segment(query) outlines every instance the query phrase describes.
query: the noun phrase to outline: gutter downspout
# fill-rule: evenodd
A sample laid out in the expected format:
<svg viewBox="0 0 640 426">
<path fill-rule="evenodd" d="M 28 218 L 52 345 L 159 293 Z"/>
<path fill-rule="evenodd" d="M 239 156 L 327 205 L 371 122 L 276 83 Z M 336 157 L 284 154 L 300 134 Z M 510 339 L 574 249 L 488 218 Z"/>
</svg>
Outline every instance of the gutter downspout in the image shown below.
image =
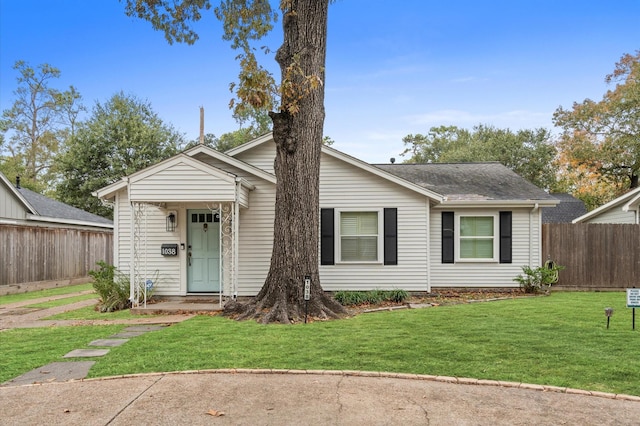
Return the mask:
<svg viewBox="0 0 640 426">
<path fill-rule="evenodd" d="M 235 301 L 237 298 L 237 281 L 238 267 L 239 253 L 238 255 L 239 247 L 239 204 L 241 181 L 241 177 L 236 177 L 235 180 L 236 183 L 235 188 L 234 219 L 233 224 L 233 245 L 234 249 L 233 253 L 234 263 L 233 261 L 234 269 L 233 273 L 232 292 L 232 296 Z"/>
<path fill-rule="evenodd" d="M 529 218 L 530 224 L 529 237 L 530 241 L 529 258 L 529 265 L 533 265 L 533 245 L 532 236 L 535 234 L 532 232 L 534 226 L 532 216 L 535 213 L 539 210 L 539 204 L 537 201 L 534 206 L 530 212 Z M 541 215 L 538 215 L 537 227 L 538 231 L 537 233 L 538 237 L 537 251 L 538 255 L 538 263 L 541 264 L 542 248 L 541 221 Z"/>
</svg>

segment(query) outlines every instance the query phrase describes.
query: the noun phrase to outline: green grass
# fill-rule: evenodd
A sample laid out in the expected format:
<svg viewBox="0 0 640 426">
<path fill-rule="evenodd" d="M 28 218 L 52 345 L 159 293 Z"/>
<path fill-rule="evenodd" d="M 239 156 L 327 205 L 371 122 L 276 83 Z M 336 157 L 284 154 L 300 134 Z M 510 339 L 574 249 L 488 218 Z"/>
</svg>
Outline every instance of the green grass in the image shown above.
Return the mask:
<svg viewBox="0 0 640 426">
<path fill-rule="evenodd" d="M 202 316 L 136 337 L 100 358 L 90 372 L 90 377 L 97 377 L 133 373 L 222 368 L 255 368 L 361 370 L 441 375 L 533 383 L 617 393 L 640 394 L 640 318 L 637 332 L 631 330 L 631 309 L 625 308 L 626 298 L 623 292 L 597 293 L 554 293 L 550 296 L 360 315 L 346 320 L 300 324 L 290 326 L 276 325 L 263 326 L 254 322 L 238 322 L 221 317 Z M 4 381 L 37 367 L 57 360 L 70 350 L 85 347 L 92 340 L 104 338 L 126 326 L 83 326 L 7 331 L 0 333 L 0 381 Z M 69 319 L 87 319 L 92 315 L 113 318 L 115 314 L 101 314 L 86 308 L 65 314 Z M 611 327 L 607 331 L 604 307 L 614 307 Z"/>
<path fill-rule="evenodd" d="M 110 326 L 94 326 L 56 327 L 8 330 L 0 332 L 0 383 L 16 377 L 31 370 L 53 362 L 60 362 L 66 360 L 61 357 L 75 349 L 88 348 L 87 344 L 94 340 L 105 338 L 122 330 L 127 325 L 112 325 Z"/>
<path fill-rule="evenodd" d="M 238 322 L 220 317 L 198 317 L 160 331 L 139 336 L 100 359 L 89 374 L 94 377 L 134 373 L 220 368 L 322 369 L 383 371 L 481 378 L 552 385 L 618 393 L 640 394 L 640 331 L 631 331 L 631 310 L 625 308 L 625 293 L 557 293 L 547 297 L 447 306 L 427 309 L 365 314 L 346 320 L 284 326 L 278 325 L 263 326 L 253 322 Z M 605 306 L 612 306 L 615 310 L 611 328 L 606 330 Z"/>
<path fill-rule="evenodd" d="M 24 293 L 20 293 L 0 296 L 0 305 L 18 302 L 51 296 L 62 295 L 77 292 L 91 290 L 93 290 L 92 283 L 77 285 L 67 286 Z"/>
</svg>

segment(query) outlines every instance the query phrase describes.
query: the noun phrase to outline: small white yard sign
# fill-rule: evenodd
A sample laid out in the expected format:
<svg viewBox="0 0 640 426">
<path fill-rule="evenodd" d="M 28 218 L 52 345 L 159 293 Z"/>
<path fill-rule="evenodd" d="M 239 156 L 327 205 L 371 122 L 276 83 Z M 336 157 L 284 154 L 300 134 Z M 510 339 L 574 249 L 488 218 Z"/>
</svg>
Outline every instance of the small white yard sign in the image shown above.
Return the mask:
<svg viewBox="0 0 640 426">
<path fill-rule="evenodd" d="M 640 308 L 640 289 L 633 288 L 631 289 L 626 289 L 627 295 L 627 307 L 630 308 Z"/>
</svg>

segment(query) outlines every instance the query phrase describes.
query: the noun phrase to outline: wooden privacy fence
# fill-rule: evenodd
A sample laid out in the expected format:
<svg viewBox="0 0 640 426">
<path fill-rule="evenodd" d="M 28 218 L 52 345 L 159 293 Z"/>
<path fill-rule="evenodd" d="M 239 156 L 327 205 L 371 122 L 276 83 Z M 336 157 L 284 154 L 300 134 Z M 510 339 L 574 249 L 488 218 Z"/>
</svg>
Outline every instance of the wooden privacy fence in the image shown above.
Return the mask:
<svg viewBox="0 0 640 426">
<path fill-rule="evenodd" d="M 575 288 L 587 290 L 604 289 L 620 289 L 634 287 L 640 287 L 640 225 L 628 224 L 543 224 L 542 229 L 542 238 L 543 260 L 550 259 L 567 268 L 559 273 L 558 287 Z"/>
<path fill-rule="evenodd" d="M 33 227 L 25 226 L 0 225 L 0 285 L 17 284 L 56 280 L 67 280 L 77 278 L 86 277 L 90 269 L 96 269 L 96 262 L 100 260 L 113 264 L 113 233 L 110 229 L 102 231 L 66 228 Z"/>
</svg>

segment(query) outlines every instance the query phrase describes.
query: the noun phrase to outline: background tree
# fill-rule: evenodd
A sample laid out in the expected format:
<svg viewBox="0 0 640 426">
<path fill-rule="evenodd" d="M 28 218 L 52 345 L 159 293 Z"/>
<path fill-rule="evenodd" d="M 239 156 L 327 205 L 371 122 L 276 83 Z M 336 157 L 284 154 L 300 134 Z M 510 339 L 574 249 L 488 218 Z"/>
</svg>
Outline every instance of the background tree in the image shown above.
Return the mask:
<svg viewBox="0 0 640 426">
<path fill-rule="evenodd" d="M 268 0 L 223 0 L 215 10 L 216 16 L 223 22 L 224 36 L 239 53 L 240 71 L 237 84 L 231 85 L 237 97 L 231 104 L 235 114 L 241 114 L 245 108 L 276 110 L 269 113 L 273 123 L 273 136 L 276 146 L 275 173 L 277 177 L 272 258 L 268 275 L 257 297 L 247 304 L 229 302 L 225 308 L 225 312 L 237 314 L 242 318 L 256 318 L 262 321 L 287 323 L 303 318 L 304 307 L 302 283 L 305 275 L 311 276 L 311 300 L 309 304 L 309 314 L 322 318 L 339 316 L 345 313 L 344 308 L 324 293 L 320 284 L 318 271 L 319 211 L 319 174 L 324 118 L 324 76 L 326 49 L 328 0 L 281 0 L 280 5 L 283 24 L 283 43 L 274 56 L 281 69 L 280 84 L 276 86 L 274 77 L 258 63 L 252 41 L 259 40 L 271 30 L 278 14 L 272 10 Z M 150 21 L 154 29 L 162 31 L 169 42 L 195 42 L 198 37 L 189 24 L 201 19 L 201 12 L 211 9 L 209 0 L 127 0 L 126 14 Z M 279 104 L 274 103 L 279 95 Z"/>
<path fill-rule="evenodd" d="M 112 209 L 102 205 L 91 193 L 145 167 L 156 163 L 175 154 L 183 141 L 182 136 L 169 125 L 164 124 L 153 110 L 149 102 L 140 100 L 133 96 L 121 92 L 114 95 L 104 104 L 97 102 L 88 120 L 78 125 L 75 134 L 71 136 L 66 148 L 59 158 L 57 166 L 63 178 L 57 188 L 58 198 L 64 202 L 93 213 L 106 217 L 112 217 Z"/>
<path fill-rule="evenodd" d="M 564 128 L 559 147 L 564 158 L 565 173 L 570 174 L 582 170 L 589 170 L 593 172 L 590 180 L 596 188 L 598 180 L 604 177 L 610 184 L 610 189 L 598 199 L 597 193 L 593 193 L 599 205 L 630 189 L 638 187 L 640 172 L 640 49 L 634 55 L 625 54 L 615 66 L 614 72 L 606 76 L 605 81 L 610 84 L 616 82 L 615 88 L 606 92 L 601 101 L 597 102 L 587 99 L 580 103 L 574 103 L 571 109 L 558 108 L 554 114 L 554 125 Z"/>
<path fill-rule="evenodd" d="M 514 133 L 508 129 L 498 129 L 491 126 L 477 125 L 471 131 L 453 126 L 432 127 L 426 135 L 419 134 L 406 136 L 403 141 L 408 148 L 400 155 L 411 155 L 407 162 L 413 163 L 498 161 L 534 184 L 544 189 L 554 189 L 556 185 L 556 171 L 557 167 L 554 163 L 556 149 L 551 142 L 551 135 L 549 131 L 543 128 L 532 130 L 519 130 Z"/>
<path fill-rule="evenodd" d="M 43 64 L 34 69 L 24 61 L 17 61 L 13 68 L 19 72 L 18 87 L 13 93 L 16 98 L 11 108 L 3 111 L 2 116 L 3 126 L 8 132 L 8 143 L 5 141 L 5 156 L 2 162 L 3 171 L 12 178 L 14 173 L 20 173 L 23 185 L 38 191 L 49 189 L 56 178 L 51 169 L 53 160 L 74 126 L 78 115 L 84 109 L 80 103 L 81 96 L 72 85 L 67 91 L 60 91 L 49 86 L 52 80 L 60 77 L 60 71 L 48 64 Z"/>
</svg>

